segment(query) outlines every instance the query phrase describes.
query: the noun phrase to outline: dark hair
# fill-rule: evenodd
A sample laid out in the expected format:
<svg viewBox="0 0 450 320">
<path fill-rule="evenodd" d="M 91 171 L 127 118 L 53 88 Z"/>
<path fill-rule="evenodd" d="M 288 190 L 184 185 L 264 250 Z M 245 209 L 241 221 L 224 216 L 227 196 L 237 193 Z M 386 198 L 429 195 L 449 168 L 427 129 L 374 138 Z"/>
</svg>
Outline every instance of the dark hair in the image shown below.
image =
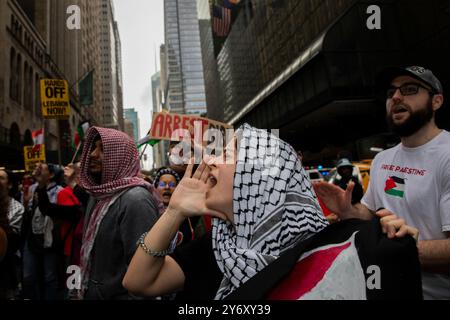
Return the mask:
<svg viewBox="0 0 450 320">
<path fill-rule="evenodd" d="M 11 187 L 8 191 L 8 193 L 10 197 L 14 197 L 18 192 L 18 189 L 19 179 L 18 175 L 13 173 L 12 171 L 4 169 L 0 169 L 0 171 L 4 171 L 6 174 L 7 175 L 8 183 Z"/>
<path fill-rule="evenodd" d="M 167 175 L 166 174 L 174 176 L 178 185 L 181 179 L 177 172 L 170 168 L 166 167 L 161 167 L 163 168 L 158 169 L 154 181 L 154 185 L 157 189 L 161 176 L 163 175 Z"/>
<path fill-rule="evenodd" d="M 51 179 L 52 182 L 55 182 L 60 185 L 63 181 L 63 169 L 58 165 L 50 163 L 47 164 L 47 165 L 50 173 L 54 175 L 53 176 Z"/>
</svg>

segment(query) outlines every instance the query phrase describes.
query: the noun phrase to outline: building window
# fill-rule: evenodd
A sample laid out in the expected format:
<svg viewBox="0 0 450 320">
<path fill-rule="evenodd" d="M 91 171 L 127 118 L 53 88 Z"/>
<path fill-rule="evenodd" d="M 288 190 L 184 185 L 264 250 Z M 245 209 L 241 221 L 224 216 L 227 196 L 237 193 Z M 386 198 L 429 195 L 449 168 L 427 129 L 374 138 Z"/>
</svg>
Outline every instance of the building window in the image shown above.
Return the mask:
<svg viewBox="0 0 450 320">
<path fill-rule="evenodd" d="M 17 83 L 17 92 L 17 97 L 16 101 L 19 103 L 23 102 L 22 101 L 21 97 L 22 79 L 22 74 L 21 69 L 22 59 L 20 54 L 17 55 L 16 67 Z"/>
<path fill-rule="evenodd" d="M 24 84 L 23 89 L 24 105 L 25 109 L 28 109 L 28 104 L 27 89 L 28 69 L 28 64 L 25 60 L 24 64 L 23 73 Z"/>
<path fill-rule="evenodd" d="M 27 146 L 33 145 L 32 133 L 31 132 L 29 129 L 27 129 L 24 134 L 24 141 L 23 143 L 26 147 Z"/>
<path fill-rule="evenodd" d="M 40 98 L 40 78 L 38 74 L 36 72 L 35 77 L 34 89 L 35 97 L 35 101 L 34 99 L 35 105 L 35 113 L 37 117 L 40 117 L 41 113 Z"/>
<path fill-rule="evenodd" d="M 14 100 L 17 100 L 16 87 L 16 76 L 15 69 L 16 53 L 14 48 L 11 48 L 10 53 L 10 98 Z"/>
<path fill-rule="evenodd" d="M 10 145 L 15 147 L 18 148 L 20 147 L 21 141 L 20 133 L 20 129 L 17 123 L 15 122 L 11 124 L 9 135 L 9 141 Z"/>
<path fill-rule="evenodd" d="M 30 64 L 29 68 L 27 84 L 27 90 L 28 104 L 27 108 L 31 113 L 33 109 L 33 87 L 34 89 L 33 82 L 33 70 Z"/>
</svg>

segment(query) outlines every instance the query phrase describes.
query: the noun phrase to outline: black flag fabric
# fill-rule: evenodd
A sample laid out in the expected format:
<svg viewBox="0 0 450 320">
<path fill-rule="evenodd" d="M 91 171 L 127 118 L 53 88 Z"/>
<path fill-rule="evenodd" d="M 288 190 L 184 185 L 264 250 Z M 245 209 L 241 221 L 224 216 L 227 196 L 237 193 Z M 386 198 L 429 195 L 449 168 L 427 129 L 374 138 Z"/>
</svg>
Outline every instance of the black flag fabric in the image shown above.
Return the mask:
<svg viewBox="0 0 450 320">
<path fill-rule="evenodd" d="M 421 273 L 416 244 L 413 238 L 409 236 L 402 238 L 388 239 L 386 235 L 382 233 L 378 217 L 369 221 L 350 219 L 331 225 L 312 237 L 289 250 L 227 297 L 226 300 L 363 300 L 398 299 L 422 299 Z"/>
</svg>

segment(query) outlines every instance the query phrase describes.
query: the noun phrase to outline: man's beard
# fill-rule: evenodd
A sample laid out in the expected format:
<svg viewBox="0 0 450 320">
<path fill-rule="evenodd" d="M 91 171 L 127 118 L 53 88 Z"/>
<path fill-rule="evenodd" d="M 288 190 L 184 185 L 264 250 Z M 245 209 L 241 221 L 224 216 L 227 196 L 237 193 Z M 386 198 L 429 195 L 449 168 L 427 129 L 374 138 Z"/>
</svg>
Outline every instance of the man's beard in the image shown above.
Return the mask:
<svg viewBox="0 0 450 320">
<path fill-rule="evenodd" d="M 89 172 L 92 179 L 96 184 L 100 185 L 102 181 L 102 174 L 101 170 L 100 172 L 93 172 L 91 171 Z"/>
<path fill-rule="evenodd" d="M 416 111 L 410 113 L 409 117 L 402 123 L 398 124 L 394 123 L 392 113 L 387 115 L 387 122 L 392 132 L 393 132 L 401 137 L 408 137 L 412 135 L 418 131 L 428 123 L 433 118 L 434 112 L 432 105 L 432 99 L 430 98 L 427 103 L 426 107 Z"/>
</svg>

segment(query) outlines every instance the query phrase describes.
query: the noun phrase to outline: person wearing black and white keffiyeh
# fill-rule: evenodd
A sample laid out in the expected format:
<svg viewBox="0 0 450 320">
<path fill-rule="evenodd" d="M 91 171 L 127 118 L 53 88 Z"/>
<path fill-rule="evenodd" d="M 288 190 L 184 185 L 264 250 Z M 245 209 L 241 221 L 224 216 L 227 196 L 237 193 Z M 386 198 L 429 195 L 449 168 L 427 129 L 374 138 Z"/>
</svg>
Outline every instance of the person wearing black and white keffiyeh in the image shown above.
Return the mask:
<svg viewBox="0 0 450 320">
<path fill-rule="evenodd" d="M 213 232 L 213 245 L 215 257 L 224 277 L 215 299 L 222 299 L 261 270 L 278 257 L 287 249 L 318 232 L 328 224 L 322 213 L 311 184 L 299 160 L 295 151 L 291 146 L 267 131 L 253 128 L 246 124 L 238 132 L 240 144 L 234 180 L 233 197 L 234 225 L 219 219 L 214 219 Z"/>
<path fill-rule="evenodd" d="M 184 288 L 186 297 L 192 299 L 223 299 L 281 255 L 285 251 L 325 228 L 329 224 L 322 213 L 311 184 L 293 148 L 273 134 L 244 124 L 236 131 L 237 151 L 237 159 L 233 166 L 216 165 L 206 159 L 192 175 L 192 164 L 189 165 L 185 175 L 172 196 L 168 208 L 147 235 L 143 235 L 142 240 L 129 266 L 123 282 L 124 286 L 132 293 L 146 295 L 157 295 Z M 196 247 L 193 240 L 187 247 L 178 247 L 172 256 L 167 256 L 167 249 L 177 227 L 186 217 L 207 214 L 214 216 L 213 229 L 207 241 L 209 246 L 203 244 Z M 217 280 L 210 295 L 204 295 L 200 290 L 212 290 L 206 284 L 206 277 L 211 278 L 215 273 Z M 208 265 L 208 254 L 213 262 Z M 177 268 L 172 266 L 178 264 Z"/>
</svg>

